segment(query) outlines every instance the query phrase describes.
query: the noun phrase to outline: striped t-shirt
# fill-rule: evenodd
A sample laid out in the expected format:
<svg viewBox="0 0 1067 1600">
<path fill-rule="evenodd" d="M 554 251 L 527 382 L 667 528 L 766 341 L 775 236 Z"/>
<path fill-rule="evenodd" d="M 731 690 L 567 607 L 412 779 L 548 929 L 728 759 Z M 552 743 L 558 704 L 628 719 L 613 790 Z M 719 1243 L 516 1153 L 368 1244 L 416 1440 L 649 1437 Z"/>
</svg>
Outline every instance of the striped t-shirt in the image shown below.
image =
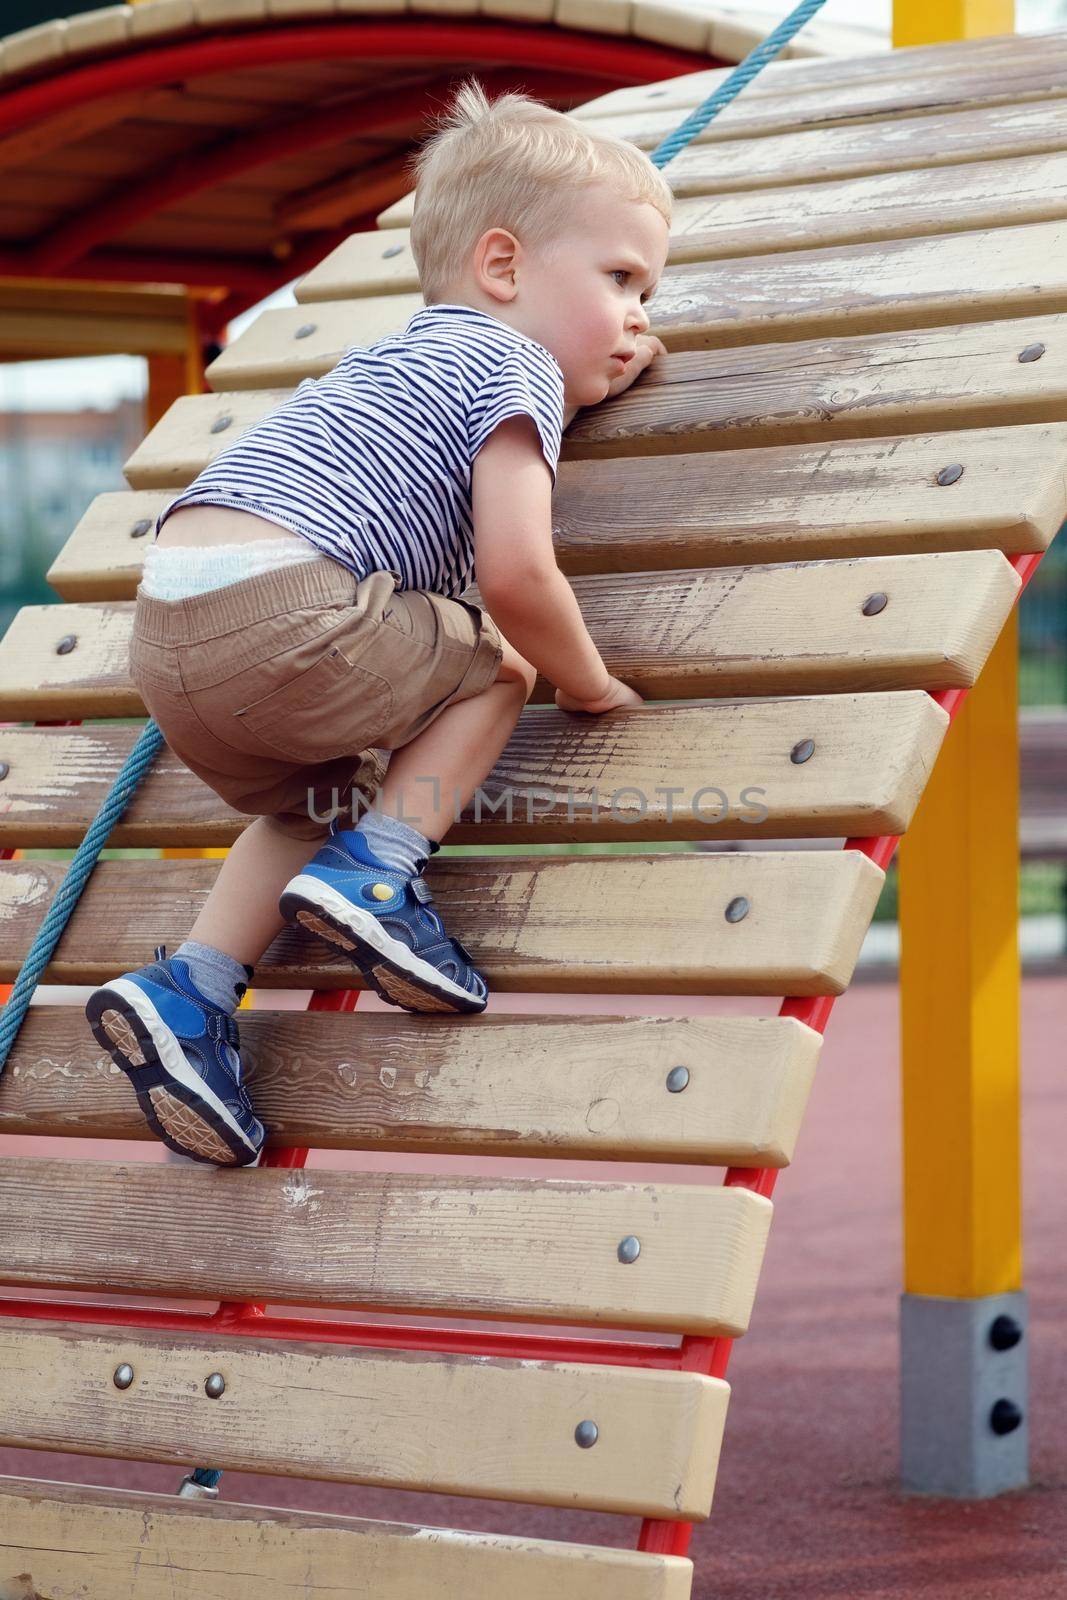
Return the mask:
<svg viewBox="0 0 1067 1600">
<path fill-rule="evenodd" d="M 328 375 L 303 380 L 288 399 L 219 454 L 158 516 L 156 533 L 172 510 L 195 502 L 247 510 L 298 533 L 361 577 L 376 569 L 399 571 L 403 588 L 428 589 L 453 598 L 471 583 L 475 574 L 470 474 L 474 457 L 499 423 L 520 412 L 533 418 L 554 485 L 564 417 L 564 376 L 558 361 L 543 345 L 489 314 L 465 305 L 438 303 L 415 312 L 403 332 L 348 349 Z"/>
</svg>

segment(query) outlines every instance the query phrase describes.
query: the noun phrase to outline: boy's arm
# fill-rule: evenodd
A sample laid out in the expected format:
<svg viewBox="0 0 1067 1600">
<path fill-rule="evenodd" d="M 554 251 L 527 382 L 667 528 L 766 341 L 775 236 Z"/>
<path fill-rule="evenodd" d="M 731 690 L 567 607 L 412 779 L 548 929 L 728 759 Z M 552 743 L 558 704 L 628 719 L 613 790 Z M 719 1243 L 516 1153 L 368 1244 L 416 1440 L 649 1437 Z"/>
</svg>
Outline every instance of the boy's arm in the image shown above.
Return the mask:
<svg viewBox="0 0 1067 1600">
<path fill-rule="evenodd" d="M 476 456 L 471 470 L 476 582 L 487 609 L 506 639 L 550 681 L 576 700 L 595 701 L 606 694 L 612 679 L 586 629 L 575 594 L 556 562 L 552 539 L 551 498 L 553 481 L 531 417 L 516 414 L 497 426 Z"/>
</svg>

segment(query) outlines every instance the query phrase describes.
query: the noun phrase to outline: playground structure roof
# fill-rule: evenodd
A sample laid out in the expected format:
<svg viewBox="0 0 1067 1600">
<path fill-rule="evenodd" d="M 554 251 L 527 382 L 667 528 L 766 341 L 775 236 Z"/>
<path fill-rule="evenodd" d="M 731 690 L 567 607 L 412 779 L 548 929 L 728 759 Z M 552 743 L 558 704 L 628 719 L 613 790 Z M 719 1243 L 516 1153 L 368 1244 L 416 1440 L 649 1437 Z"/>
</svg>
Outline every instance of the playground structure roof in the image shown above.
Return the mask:
<svg viewBox="0 0 1067 1600">
<path fill-rule="evenodd" d="M 432 0 L 366 9 L 351 0 L 140 0 L 38 25 L 0 40 L 0 182 L 0 291 L 9 309 L 25 315 L 31 285 L 65 279 L 107 284 L 179 284 L 199 298 L 206 333 L 217 333 L 230 318 L 312 267 L 351 233 L 374 227 L 376 216 L 410 189 L 407 158 L 456 78 L 474 71 L 492 96 L 516 86 L 566 111 L 611 90 L 736 61 L 755 45 L 778 19 L 758 11 L 657 0 Z M 871 32 L 822 25 L 789 48 L 794 56 L 870 50 Z"/>
</svg>

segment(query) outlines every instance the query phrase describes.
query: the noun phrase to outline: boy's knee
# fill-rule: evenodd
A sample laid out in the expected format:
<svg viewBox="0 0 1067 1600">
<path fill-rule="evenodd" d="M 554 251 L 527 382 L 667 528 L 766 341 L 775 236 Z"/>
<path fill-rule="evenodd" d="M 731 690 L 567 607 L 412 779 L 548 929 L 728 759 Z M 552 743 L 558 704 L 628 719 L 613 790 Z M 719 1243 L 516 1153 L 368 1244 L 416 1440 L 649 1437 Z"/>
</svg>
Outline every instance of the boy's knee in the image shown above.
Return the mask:
<svg viewBox="0 0 1067 1600">
<path fill-rule="evenodd" d="M 313 844 L 322 843 L 329 835 L 329 821 L 318 821 L 307 813 L 291 812 L 285 812 L 267 816 L 264 820 L 267 827 L 289 838 L 303 841 Z"/>
<path fill-rule="evenodd" d="M 515 683 L 522 686 L 524 700 L 528 700 L 534 688 L 537 678 L 537 668 L 513 651 L 509 659 L 506 655 L 498 673 L 497 681 L 506 681 Z"/>
<path fill-rule="evenodd" d="M 521 680 L 524 692 L 524 700 L 528 701 L 534 689 L 538 677 L 537 669 L 530 663 L 523 660 L 524 669 Z"/>
</svg>

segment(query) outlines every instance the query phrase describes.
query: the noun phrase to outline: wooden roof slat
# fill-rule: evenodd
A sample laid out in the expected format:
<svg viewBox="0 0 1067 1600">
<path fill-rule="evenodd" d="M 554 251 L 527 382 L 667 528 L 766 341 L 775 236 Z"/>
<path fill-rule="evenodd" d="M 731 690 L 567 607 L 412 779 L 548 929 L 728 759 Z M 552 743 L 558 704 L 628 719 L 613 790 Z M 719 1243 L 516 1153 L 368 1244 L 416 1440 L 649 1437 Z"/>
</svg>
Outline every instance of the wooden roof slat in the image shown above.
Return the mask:
<svg viewBox="0 0 1067 1600">
<path fill-rule="evenodd" d="M 809 341 L 798 340 L 711 350 L 669 352 L 644 373 L 632 388 L 604 406 L 579 412 L 563 437 L 563 460 L 805 443 L 1067 420 L 1067 313 L 1050 315 Z M 134 489 L 183 487 L 246 428 L 280 406 L 293 391 L 251 389 L 179 398 L 128 460 L 123 471 Z M 1044 346 L 1040 360 L 1019 362 L 1021 352 Z"/>
<path fill-rule="evenodd" d="M 840 88 L 908 79 L 912 73 L 936 72 L 942 81 L 952 75 L 983 70 L 993 58 L 1007 70 L 1022 62 L 1040 63 L 1067 40 L 1067 29 L 1052 29 L 1040 34 L 1019 34 L 971 39 L 895 50 L 874 51 L 802 61 L 780 59 L 770 62 L 744 91 L 746 101 L 790 95 L 802 89 L 812 94 Z M 687 111 L 699 104 L 730 75 L 731 66 L 699 70 L 676 78 L 625 87 L 587 101 L 569 113 L 577 118 L 595 120 L 654 107 Z"/>
<path fill-rule="evenodd" d="M 997 426 L 1010 422 L 1063 421 L 1067 416 L 1067 314 L 1059 314 L 875 334 L 674 353 L 659 359 L 632 388 L 610 404 L 578 413 L 564 437 L 567 459 L 758 446 Z M 222 396 L 203 403 L 203 424 L 223 410 Z M 1041 350 L 1039 358 L 1020 362 L 1021 353 Z M 260 415 L 273 407 L 266 398 Z"/>
<path fill-rule="evenodd" d="M 691 261 L 709 261 L 823 247 L 1055 220 L 1067 217 L 1067 151 L 1043 155 L 786 187 L 675 200 L 668 265 Z M 350 235 L 293 287 L 300 305 L 365 296 L 418 292 L 418 279 L 407 229 L 365 230 Z"/>
<path fill-rule="evenodd" d="M 746 852 L 701 855 L 650 853 L 603 856 L 468 856 L 440 859 L 426 872 L 447 926 L 478 953 L 492 990 L 581 993 L 838 994 L 847 988 L 885 877 L 863 852 L 841 849 Z M 41 982 L 96 985 L 141 965 L 157 942 L 176 947 L 194 920 L 220 868 L 217 859 L 98 862 Z M 63 862 L 0 861 L 0 982 L 13 982 L 64 874 Z M 352 964 L 303 929 L 286 926 L 257 964 L 257 981 L 265 987 L 337 989 L 367 987 Z M 739 921 L 727 922 L 725 908 L 740 895 L 749 901 L 749 913 Z"/>
<path fill-rule="evenodd" d="M 924 692 L 902 692 L 643 707 L 587 731 L 576 749 L 574 720 L 552 707 L 525 707 L 505 749 L 449 833 L 450 843 L 546 843 L 740 838 L 744 843 L 790 837 L 845 837 L 906 831 L 947 726 L 947 714 Z M 140 732 L 140 728 L 94 726 L 79 728 L 0 728 L 0 755 L 5 767 L 0 814 L 0 844 L 25 848 L 62 848 L 79 844 Z M 231 845 L 247 823 L 164 747 L 109 837 L 109 847 L 197 847 Z M 708 750 L 716 751 L 715 771 L 745 774 L 744 790 L 696 807 L 690 802 L 708 784 Z M 810 738 L 815 751 L 799 764 L 790 753 Z M 381 779 L 369 771 L 366 784 L 372 793 Z"/>
<path fill-rule="evenodd" d="M 752 346 L 759 342 L 845 336 L 1067 311 L 1067 219 L 987 231 L 899 239 L 712 262 L 695 260 L 666 267 L 652 306 L 653 329 L 671 351 Z M 385 294 L 266 310 L 213 361 L 206 375 L 214 390 L 286 386 L 331 371 L 351 345 L 367 345 L 402 328 L 422 306 L 421 295 Z M 981 249 L 984 269 L 976 281 L 973 256 Z"/>
<path fill-rule="evenodd" d="M 772 1213 L 771 1202 L 752 1191 L 734 1187 L 354 1171 L 182 1167 L 10 1157 L 0 1164 L 0 1187 L 6 1224 L 0 1281 L 16 1286 L 100 1290 L 364 1309 L 738 1336 L 747 1326 Z M 638 1237 L 642 1252 L 627 1266 L 618 1260 L 618 1243 L 630 1234 Z"/>
<path fill-rule="evenodd" d="M 146 1332 L 31 1321 L 0 1328 L 0 1439 L 2 1443 L 184 1465 L 194 1436 L 200 1456 L 224 1468 L 637 1514 L 704 1519 L 708 1515 L 729 1395 L 727 1383 L 695 1373 L 375 1350 L 302 1346 L 294 1341 Z M 603 1449 L 592 1466 L 573 1440 L 576 1426 L 585 1416 L 597 1418 Z M 205 1403 L 204 1376 L 218 1370 L 226 1381 L 225 1405 Z M 123 1361 L 134 1367 L 134 1383 L 123 1394 L 101 1381 Z M 485 1416 L 498 1419 L 489 1437 Z"/>
<path fill-rule="evenodd" d="M 1061 38 L 1051 41 L 1041 56 L 1034 55 L 1015 62 L 989 62 L 970 71 L 946 74 L 943 67 L 933 67 L 881 82 L 825 86 L 817 96 L 808 90 L 749 99 L 747 91 L 698 134 L 694 143 L 705 146 L 739 138 L 776 134 L 799 135 L 811 129 L 850 123 L 900 121 L 950 112 L 1062 99 L 1067 90 L 1063 74 L 1067 63 L 1067 30 Z M 592 129 L 620 137 L 650 151 L 701 101 L 690 92 L 685 95 L 691 105 L 665 104 L 661 98 L 638 110 L 582 119 Z M 689 84 L 688 74 L 678 81 L 683 88 Z"/>
<path fill-rule="evenodd" d="M 830 181 L 894 171 L 925 170 L 969 162 L 1047 153 L 1067 148 L 1067 98 L 1050 101 L 924 116 L 910 121 L 907 138 L 902 138 L 900 121 L 857 122 L 801 132 L 717 141 L 712 145 L 696 141 L 677 155 L 666 171 L 676 198 Z M 409 227 L 414 209 L 413 190 L 377 216 L 379 228 Z"/>
<path fill-rule="evenodd" d="M 611 669 L 647 699 L 665 699 L 969 686 L 975 679 L 1016 598 L 1021 579 L 999 550 L 977 550 L 926 555 L 669 572 L 655 575 L 590 575 L 574 579 L 573 587 L 591 635 Z M 0 642 L 0 712 L 9 720 L 139 715 L 143 704 L 130 679 L 128 658 L 133 602 L 22 607 Z M 552 685 L 539 677 L 531 699 L 553 701 Z M 883 592 L 888 600 L 873 616 L 862 612 L 867 598 Z M 72 634 L 76 645 L 59 653 L 58 644 Z M 473 586 L 464 592 L 478 602 L 480 592 Z"/>
<path fill-rule="evenodd" d="M 783 1167 L 791 1162 L 822 1044 L 822 1036 L 791 1017 L 485 1015 L 472 1027 L 469 1020 L 404 1012 L 339 1014 L 257 1009 L 239 1014 L 243 1079 L 268 1130 L 268 1145 L 431 1153 Z M 153 1137 L 123 1075 L 117 1073 L 87 1028 L 81 1007 L 35 1004 L 17 1034 L 0 1086 L 0 1134 L 143 1140 Z M 669 1073 L 680 1064 L 690 1072 L 684 1091 L 674 1094 L 665 1087 Z"/>
<path fill-rule="evenodd" d="M 690 1600 L 692 1563 L 688 1558 L 640 1553 L 611 1547 L 464 1531 L 264 1507 L 0 1477 L 0 1515 L 12 1564 L 24 1570 L 47 1561 L 50 1588 L 74 1593 L 79 1584 L 100 1595 L 116 1596 L 135 1567 L 140 1600 L 202 1600 L 208 1583 L 224 1582 L 227 1600 L 288 1600 L 303 1585 L 305 1600 L 327 1600 L 351 1587 L 353 1571 L 365 1578 L 377 1600 L 435 1600 L 462 1595 L 468 1600 L 544 1600 L 545 1592 L 565 1594 L 569 1600 Z M 180 1566 L 173 1561 L 173 1551 L 181 1550 Z"/>
<path fill-rule="evenodd" d="M 904 553 L 991 547 L 1013 552 L 1045 550 L 1067 516 L 1067 423 L 1042 424 L 841 442 L 716 453 L 560 462 L 553 502 L 553 537 L 557 563 L 567 575 Z M 157 517 L 173 498 L 173 490 L 107 491 L 93 501 L 46 573 L 49 584 L 67 601 L 134 598 Z M 953 483 L 939 484 L 938 475 L 947 464 L 964 467 Z"/>
</svg>

